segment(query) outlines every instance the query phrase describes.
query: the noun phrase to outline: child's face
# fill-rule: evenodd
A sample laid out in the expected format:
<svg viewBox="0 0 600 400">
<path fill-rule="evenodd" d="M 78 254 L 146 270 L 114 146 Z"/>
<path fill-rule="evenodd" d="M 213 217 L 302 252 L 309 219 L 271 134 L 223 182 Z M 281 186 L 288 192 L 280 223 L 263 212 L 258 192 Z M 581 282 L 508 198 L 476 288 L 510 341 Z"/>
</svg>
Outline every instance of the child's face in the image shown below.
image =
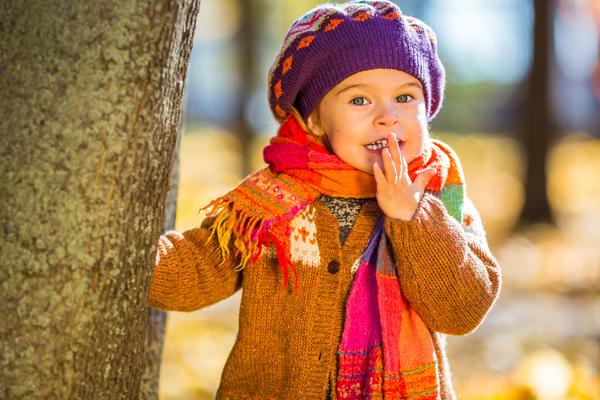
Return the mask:
<svg viewBox="0 0 600 400">
<path fill-rule="evenodd" d="M 334 153 L 343 161 L 364 172 L 373 173 L 373 163 L 377 161 L 382 168 L 381 146 L 373 147 L 374 142 L 384 139 L 393 132 L 399 140 L 401 151 L 408 163 L 414 160 L 423 149 L 428 139 L 427 118 L 425 100 L 419 81 L 411 75 L 402 71 L 391 69 L 374 69 L 360 72 L 350 76 L 331 89 L 323 98 L 317 110 L 310 115 L 307 122 L 310 129 L 317 134 L 326 134 Z"/>
</svg>

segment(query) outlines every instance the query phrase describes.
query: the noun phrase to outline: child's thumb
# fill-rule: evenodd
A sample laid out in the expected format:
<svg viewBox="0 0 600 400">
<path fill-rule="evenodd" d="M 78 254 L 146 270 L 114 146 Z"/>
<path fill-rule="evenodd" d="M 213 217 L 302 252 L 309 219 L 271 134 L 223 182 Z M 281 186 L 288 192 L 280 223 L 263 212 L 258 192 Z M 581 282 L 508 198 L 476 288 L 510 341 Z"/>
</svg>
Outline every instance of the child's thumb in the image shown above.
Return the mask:
<svg viewBox="0 0 600 400">
<path fill-rule="evenodd" d="M 435 169 L 430 167 L 431 168 L 427 168 L 419 173 L 419 174 L 415 179 L 414 184 L 416 188 L 419 192 L 423 192 L 431 178 L 435 175 Z"/>
</svg>

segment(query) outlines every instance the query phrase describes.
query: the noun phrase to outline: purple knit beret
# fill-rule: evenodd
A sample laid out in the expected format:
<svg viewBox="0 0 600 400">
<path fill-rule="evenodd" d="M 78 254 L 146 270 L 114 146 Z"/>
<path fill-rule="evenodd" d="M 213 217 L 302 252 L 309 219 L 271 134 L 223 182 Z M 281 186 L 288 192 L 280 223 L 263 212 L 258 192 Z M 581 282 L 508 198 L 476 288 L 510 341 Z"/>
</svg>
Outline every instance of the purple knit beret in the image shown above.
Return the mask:
<svg viewBox="0 0 600 400">
<path fill-rule="evenodd" d="M 431 28 L 419 19 L 403 15 L 399 7 L 390 1 L 355 0 L 344 4 L 330 3 L 317 6 L 293 23 L 285 37 L 283 45 L 270 69 L 268 82 L 270 108 L 277 121 L 282 122 L 290 112 L 290 106 L 296 107 L 305 121 L 328 91 L 350 75 L 364 70 L 386 68 L 402 70 L 418 79 L 422 85 L 426 104 L 428 120 L 432 120 L 438 112 L 442 104 L 445 81 L 445 70 L 437 54 L 437 42 L 435 34 Z"/>
</svg>

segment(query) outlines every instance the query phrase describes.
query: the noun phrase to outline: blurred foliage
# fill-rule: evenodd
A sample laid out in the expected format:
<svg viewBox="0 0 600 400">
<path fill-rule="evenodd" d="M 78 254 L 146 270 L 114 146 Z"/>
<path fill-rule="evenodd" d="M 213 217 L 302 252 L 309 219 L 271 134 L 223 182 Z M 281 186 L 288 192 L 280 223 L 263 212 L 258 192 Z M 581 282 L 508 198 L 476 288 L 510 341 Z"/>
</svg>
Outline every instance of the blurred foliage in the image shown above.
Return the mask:
<svg viewBox="0 0 600 400">
<path fill-rule="evenodd" d="M 456 79 L 457 74 L 455 65 L 447 63 L 445 65 L 447 80 L 444 90 L 444 100 L 443 107 L 439 114 L 432 122 L 433 130 L 442 129 L 457 132 L 476 132 L 484 130 L 488 132 L 513 131 L 517 129 L 518 108 L 524 100 L 519 87 L 514 84 L 504 84 L 488 80 L 481 80 L 465 83 Z"/>
<path fill-rule="evenodd" d="M 500 301 L 477 331 L 465 337 L 449 337 L 448 352 L 456 390 L 463 400 L 539 399 L 544 400 L 583 399 L 600 400 L 600 301 L 596 297 L 600 285 L 600 236 L 597 228 L 600 222 L 600 142 L 580 133 L 567 136 L 552 149 L 548 160 L 549 196 L 559 224 L 554 227 L 541 225 L 515 230 L 516 220 L 523 202 L 523 156 L 518 144 L 509 138 L 495 135 L 442 133 L 437 136 L 451 144 L 462 160 L 468 184 L 468 193 L 480 210 L 493 250 L 503 267 L 504 283 Z M 240 293 L 207 309 L 187 314 L 171 313 L 168 323 L 160 386 L 162 400 L 212 399 L 217 388 L 223 367 L 235 340 Z M 241 180 L 240 146 L 233 135 L 211 128 L 201 128 L 183 135 L 181 146 L 181 171 L 176 229 L 183 230 L 198 226 L 205 215 L 198 210 L 213 198 L 234 187 Z M 261 151 L 269 137 L 260 135 L 253 143 L 251 164 L 255 170 L 264 166 Z"/>
</svg>

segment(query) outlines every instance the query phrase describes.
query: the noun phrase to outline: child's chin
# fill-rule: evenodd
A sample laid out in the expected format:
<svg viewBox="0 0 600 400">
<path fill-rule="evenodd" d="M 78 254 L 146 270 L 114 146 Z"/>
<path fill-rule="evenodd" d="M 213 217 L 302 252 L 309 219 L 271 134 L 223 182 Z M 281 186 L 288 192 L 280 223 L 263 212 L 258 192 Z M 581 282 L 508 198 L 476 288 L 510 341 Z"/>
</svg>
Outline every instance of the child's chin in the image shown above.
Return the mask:
<svg viewBox="0 0 600 400">
<path fill-rule="evenodd" d="M 373 175 L 374 173 L 372 163 L 376 162 L 380 165 L 382 165 L 382 161 L 381 156 L 377 155 L 374 157 L 368 157 L 359 161 L 356 156 L 353 160 L 343 160 L 355 169 Z"/>
<path fill-rule="evenodd" d="M 355 166 L 356 169 L 363 172 L 370 174 L 370 175 L 374 175 L 373 167 L 371 166 Z"/>
</svg>

